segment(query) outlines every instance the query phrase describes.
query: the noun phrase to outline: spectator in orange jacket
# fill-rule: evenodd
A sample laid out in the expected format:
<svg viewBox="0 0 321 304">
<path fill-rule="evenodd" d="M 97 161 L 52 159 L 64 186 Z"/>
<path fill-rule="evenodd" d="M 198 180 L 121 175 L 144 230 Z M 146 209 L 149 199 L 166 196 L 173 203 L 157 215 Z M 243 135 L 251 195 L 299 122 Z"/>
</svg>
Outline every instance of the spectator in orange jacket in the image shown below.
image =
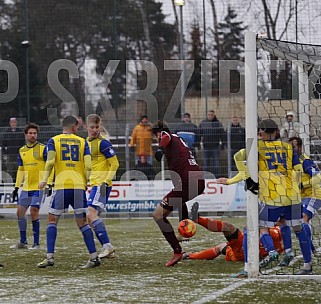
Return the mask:
<svg viewBox="0 0 321 304">
<path fill-rule="evenodd" d="M 152 165 L 152 159 L 153 161 L 152 152 L 152 144 L 153 138 L 152 133 L 152 129 L 148 119 L 147 115 L 143 115 L 140 119 L 140 122 L 134 128 L 131 137 L 130 144 L 130 149 L 135 151 L 135 165 L 137 165 L 140 157 L 140 155 L 145 155 L 147 158 L 147 162 Z"/>
</svg>

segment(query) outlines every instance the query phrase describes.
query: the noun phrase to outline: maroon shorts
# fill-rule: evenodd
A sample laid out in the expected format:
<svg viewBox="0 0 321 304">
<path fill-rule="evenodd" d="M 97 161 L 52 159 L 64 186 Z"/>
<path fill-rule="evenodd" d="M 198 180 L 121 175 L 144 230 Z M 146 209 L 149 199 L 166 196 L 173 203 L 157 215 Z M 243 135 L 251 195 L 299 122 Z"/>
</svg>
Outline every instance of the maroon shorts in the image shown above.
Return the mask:
<svg viewBox="0 0 321 304">
<path fill-rule="evenodd" d="M 202 194 L 205 188 L 205 182 L 203 176 L 203 172 L 197 172 L 197 174 L 193 174 L 192 177 L 187 180 L 182 180 L 178 181 L 174 187 L 163 199 L 160 204 L 164 208 L 171 211 L 178 209 L 184 204 L 188 201 L 193 199 L 199 195 Z"/>
</svg>

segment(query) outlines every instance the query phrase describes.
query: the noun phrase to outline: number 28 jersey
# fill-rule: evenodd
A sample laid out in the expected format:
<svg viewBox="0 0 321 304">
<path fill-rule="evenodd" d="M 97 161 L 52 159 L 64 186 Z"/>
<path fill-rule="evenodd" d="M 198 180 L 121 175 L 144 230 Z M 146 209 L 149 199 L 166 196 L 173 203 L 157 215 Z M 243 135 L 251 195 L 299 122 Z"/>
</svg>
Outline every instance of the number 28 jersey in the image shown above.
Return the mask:
<svg viewBox="0 0 321 304">
<path fill-rule="evenodd" d="M 298 186 L 299 182 L 299 175 L 297 171 L 302 171 L 302 167 L 299 160 L 298 156 L 290 144 L 280 141 L 270 141 L 258 140 L 258 147 L 259 185 L 260 189 L 259 190 L 260 201 L 269 205 L 284 206 L 300 203 L 300 191 Z"/>
<path fill-rule="evenodd" d="M 55 161 L 54 165 L 55 175 L 55 190 L 64 189 L 85 189 L 86 183 L 86 176 L 84 158 L 85 155 L 90 155 L 90 150 L 88 144 L 86 140 L 76 135 L 72 134 L 61 134 L 51 138 L 47 143 L 48 151 L 55 151 L 56 153 Z"/>
</svg>

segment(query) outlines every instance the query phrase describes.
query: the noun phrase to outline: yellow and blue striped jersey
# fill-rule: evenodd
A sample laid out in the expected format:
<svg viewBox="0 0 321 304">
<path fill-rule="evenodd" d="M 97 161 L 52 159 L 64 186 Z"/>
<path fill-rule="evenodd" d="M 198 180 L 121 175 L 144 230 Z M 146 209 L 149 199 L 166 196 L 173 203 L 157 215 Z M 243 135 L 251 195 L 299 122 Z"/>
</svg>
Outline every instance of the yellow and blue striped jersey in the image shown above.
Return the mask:
<svg viewBox="0 0 321 304">
<path fill-rule="evenodd" d="M 53 151 L 55 152 L 54 168 L 55 174 L 55 190 L 64 189 L 85 189 L 87 181 L 86 177 L 84 155 L 90 155 L 90 152 L 88 144 L 86 140 L 74 134 L 61 134 L 50 138 L 47 144 L 48 152 Z"/>
<path fill-rule="evenodd" d="M 259 140 L 258 144 L 259 188 L 259 197 L 261 201 L 269 205 L 284 206 L 300 203 L 299 176 L 297 171 L 303 171 L 297 154 L 289 143 L 278 141 L 271 141 Z"/>
<path fill-rule="evenodd" d="M 39 190 L 39 181 L 43 180 L 45 164 L 47 157 L 47 151 L 46 146 L 37 142 L 32 146 L 25 145 L 19 149 L 18 158 L 18 167 L 17 176 L 16 180 L 15 187 L 20 187 L 23 183 L 22 190 L 27 191 L 34 191 Z"/>
<path fill-rule="evenodd" d="M 90 177 L 90 184 L 93 188 L 93 186 L 99 186 L 105 182 L 109 185 L 107 186 L 112 186 L 112 180 L 115 175 L 119 165 L 117 157 L 111 143 L 101 135 L 96 138 L 92 139 L 88 139 L 89 144 L 91 153 L 92 165 L 92 169 Z"/>
<path fill-rule="evenodd" d="M 319 169 L 315 163 L 306 154 L 302 154 L 298 157 L 302 165 L 303 169 L 303 171 L 301 179 L 303 186 L 301 193 L 302 198 L 314 198 L 321 199 L 321 186 L 320 182 L 312 184 L 312 177 L 320 173 Z"/>
</svg>

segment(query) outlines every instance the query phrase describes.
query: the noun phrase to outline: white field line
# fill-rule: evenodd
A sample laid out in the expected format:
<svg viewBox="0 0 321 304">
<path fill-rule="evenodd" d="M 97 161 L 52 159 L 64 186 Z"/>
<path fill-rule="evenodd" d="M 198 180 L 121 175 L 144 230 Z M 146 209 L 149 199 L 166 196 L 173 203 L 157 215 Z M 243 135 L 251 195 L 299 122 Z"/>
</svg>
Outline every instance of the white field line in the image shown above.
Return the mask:
<svg viewBox="0 0 321 304">
<path fill-rule="evenodd" d="M 253 279 L 242 279 L 242 280 L 235 282 L 228 286 L 218 291 L 216 291 L 192 303 L 195 304 L 201 304 L 210 302 L 217 299 L 217 298 L 222 296 L 229 292 L 233 291 L 249 282 L 253 282 Z"/>
<path fill-rule="evenodd" d="M 281 281 L 282 280 L 295 279 L 302 280 L 306 279 L 313 280 L 320 280 L 321 282 L 321 275 L 280 275 L 282 274 L 278 275 L 274 274 L 275 275 L 268 275 L 260 276 L 259 279 L 269 279 L 273 278 L 275 280 L 276 278 Z"/>
<path fill-rule="evenodd" d="M 213 301 L 220 297 L 221 297 L 228 293 L 237 289 L 242 286 L 252 282 L 259 281 L 259 280 L 272 279 L 272 277 L 275 282 L 275 279 L 282 281 L 282 280 L 286 280 L 286 281 L 290 279 L 295 280 L 293 279 L 300 280 L 320 280 L 321 282 L 321 275 L 277 275 L 273 274 L 275 275 L 261 275 L 256 279 L 240 279 L 240 281 L 235 282 L 228 286 L 218 291 L 216 291 L 196 301 L 192 302 L 192 304 L 199 304 L 208 303 Z"/>
<path fill-rule="evenodd" d="M 218 291 L 216 291 L 198 300 L 193 302 L 193 304 L 201 304 L 210 302 L 248 283 L 251 282 L 258 280 L 271 279 L 272 277 L 275 281 L 276 278 L 280 280 L 295 279 L 301 280 L 306 279 L 321 280 L 321 275 L 283 275 L 269 274 L 281 268 L 280 266 L 277 266 L 273 268 L 266 271 L 266 275 L 262 274 L 261 273 L 257 279 L 242 279 L 239 281 L 235 282 L 228 286 Z M 303 258 L 303 257 L 304 256 L 301 255 L 297 256 L 291 261 L 290 265 Z M 317 248 L 317 251 L 320 251 L 321 248 Z"/>
</svg>

